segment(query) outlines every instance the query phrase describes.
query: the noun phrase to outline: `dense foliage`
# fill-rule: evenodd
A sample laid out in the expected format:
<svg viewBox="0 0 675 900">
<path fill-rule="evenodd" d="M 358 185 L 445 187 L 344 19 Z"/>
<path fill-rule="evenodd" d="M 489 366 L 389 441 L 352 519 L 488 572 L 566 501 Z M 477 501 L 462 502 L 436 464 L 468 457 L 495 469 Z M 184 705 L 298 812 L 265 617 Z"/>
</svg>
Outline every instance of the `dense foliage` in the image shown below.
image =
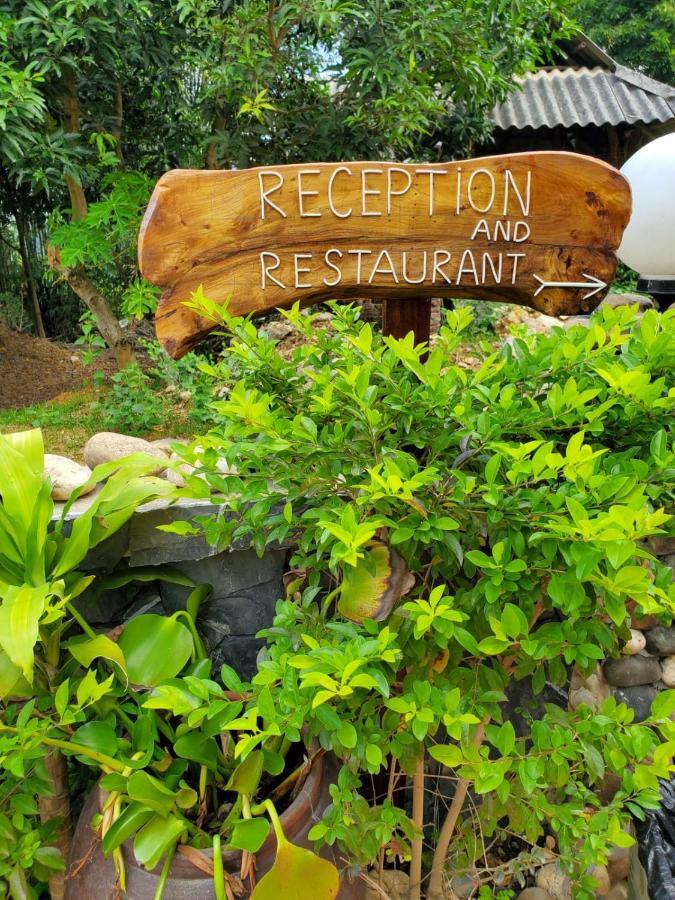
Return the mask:
<svg viewBox="0 0 675 900">
<path fill-rule="evenodd" d="M 560 0 L 502 3 L 495 0 L 436 0 L 421 5 L 410 0 L 291 0 L 240 0 L 224 3 L 219 0 L 55 0 L 0 0 L 0 224 L 30 236 L 29 222 L 43 230 L 48 218 L 52 225 L 52 269 L 94 313 L 104 338 L 124 355 L 125 337 L 115 318 L 151 308 L 154 296 L 138 283 L 134 248 L 138 223 L 152 184 L 165 170 L 178 166 L 213 168 L 322 159 L 367 158 L 450 158 L 486 134 L 488 110 L 511 86 L 511 77 L 545 58 L 561 29 L 564 13 Z M 13 240 L 15 265 L 29 278 L 26 260 L 37 255 L 44 266 L 44 243 L 32 238 L 25 249 Z M 37 327 L 45 294 L 37 290 L 34 313 Z"/>
<path fill-rule="evenodd" d="M 620 63 L 668 84 L 675 84 L 675 9 L 669 0 L 603 0 L 577 0 L 572 11 L 586 33 Z"/>
<path fill-rule="evenodd" d="M 357 795 L 358 775 L 378 773 L 389 760 L 408 773 L 416 772 L 422 750 L 457 772 L 459 784 L 476 791 L 476 812 L 438 842 L 428 894 L 435 897 L 448 845 L 453 867 L 477 866 L 489 880 L 482 841 L 504 829 L 523 840 L 523 858 L 508 865 L 517 870 L 548 834 L 554 834 L 556 851 L 575 873 L 576 897 L 592 896 L 586 868 L 602 859 L 630 816 L 657 802 L 656 775 L 666 775 L 673 737 L 673 694 L 662 694 L 650 720 L 637 726 L 630 711 L 609 699 L 600 709 L 547 707 L 517 736 L 507 711 L 507 690 L 514 680 L 528 679 L 535 696 L 549 683 L 565 687 L 571 667 L 588 674 L 627 639 L 632 610 L 672 620 L 675 597 L 671 571 L 648 552 L 648 536 L 672 530 L 675 475 L 673 445 L 675 315 L 647 312 L 638 323 L 629 309 L 605 310 L 588 327 L 556 328 L 550 336 L 521 334 L 496 352 L 485 353 L 477 372 L 447 363 L 471 317 L 465 309 L 450 314 L 426 362 L 411 339 L 382 338 L 355 320 L 355 309 L 337 309 L 332 327 L 315 330 L 312 314 L 287 314 L 305 340 L 287 362 L 250 322 L 224 318 L 233 340 L 226 358 L 210 372 L 228 391 L 215 408 L 222 421 L 185 457 L 203 468 L 189 483 L 194 496 L 223 496 L 232 514 L 201 522 L 211 540 L 221 545 L 249 536 L 260 550 L 274 541 L 291 544 L 294 581 L 267 636 L 270 648 L 254 681 L 267 700 L 258 712 L 282 728 L 303 728 L 343 760 L 346 768 L 334 795 L 335 810 L 312 834 L 321 841 L 342 841 L 356 860 L 373 859 L 397 826 L 386 809 L 375 814 Z M 607 772 L 617 775 L 622 785 L 608 806 L 599 796 Z M 221 315 L 211 303 L 196 300 L 203 314 Z"/>
</svg>

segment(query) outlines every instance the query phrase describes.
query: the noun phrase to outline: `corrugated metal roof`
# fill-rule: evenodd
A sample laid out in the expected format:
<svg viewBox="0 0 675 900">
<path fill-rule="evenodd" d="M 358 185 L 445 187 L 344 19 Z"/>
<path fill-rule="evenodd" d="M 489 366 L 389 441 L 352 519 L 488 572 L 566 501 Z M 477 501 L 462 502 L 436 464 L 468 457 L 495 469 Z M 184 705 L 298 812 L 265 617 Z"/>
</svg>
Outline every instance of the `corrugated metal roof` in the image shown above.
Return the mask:
<svg viewBox="0 0 675 900">
<path fill-rule="evenodd" d="M 494 108 L 492 118 L 498 129 L 547 128 L 596 125 L 665 122 L 675 119 L 675 89 L 617 64 L 614 72 L 601 67 L 562 67 L 538 70 L 519 79 L 519 87 L 505 101 Z"/>
</svg>

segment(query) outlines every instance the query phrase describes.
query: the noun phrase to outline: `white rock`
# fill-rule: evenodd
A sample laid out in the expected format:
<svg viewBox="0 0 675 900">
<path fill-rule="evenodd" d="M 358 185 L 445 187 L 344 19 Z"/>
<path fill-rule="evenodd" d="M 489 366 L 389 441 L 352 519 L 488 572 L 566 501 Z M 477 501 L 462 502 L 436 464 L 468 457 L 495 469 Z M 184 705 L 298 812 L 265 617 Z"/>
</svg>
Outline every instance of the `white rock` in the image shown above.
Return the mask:
<svg viewBox="0 0 675 900">
<path fill-rule="evenodd" d="M 195 467 L 186 462 L 182 462 L 176 467 L 171 466 L 167 467 L 165 475 L 166 480 L 180 487 L 184 487 L 186 483 L 185 476 L 189 476 L 195 472 Z M 181 459 L 176 453 L 172 453 L 169 459 L 170 463 L 178 463 Z"/>
<path fill-rule="evenodd" d="M 113 432 L 101 432 L 92 436 L 87 442 L 84 449 L 84 455 L 85 463 L 92 469 L 103 463 L 121 459 L 131 454 L 142 452 L 166 462 L 166 455 L 162 449 L 143 439 Z M 162 471 L 165 466 L 161 465 L 153 472 L 156 474 Z"/>
<path fill-rule="evenodd" d="M 646 648 L 646 639 L 644 635 L 641 631 L 631 628 L 631 637 L 624 646 L 622 652 L 626 655 L 636 655 Z"/>
<path fill-rule="evenodd" d="M 662 680 L 667 687 L 674 688 L 675 686 L 675 656 L 670 656 L 662 659 Z"/>
<path fill-rule="evenodd" d="M 575 709 L 583 703 L 596 710 L 600 709 L 604 701 L 610 695 L 610 689 L 601 668 L 597 666 L 595 671 L 587 676 L 582 676 L 575 665 L 572 672 L 569 690 L 569 709 Z"/>
<path fill-rule="evenodd" d="M 87 466 L 82 465 L 66 457 L 52 454 L 45 454 L 44 461 L 44 472 L 50 479 L 52 483 L 52 498 L 59 501 L 67 500 L 72 492 L 86 483 L 91 475 L 91 469 Z M 94 490 L 96 484 L 91 484 L 83 494 L 87 494 Z"/>
</svg>

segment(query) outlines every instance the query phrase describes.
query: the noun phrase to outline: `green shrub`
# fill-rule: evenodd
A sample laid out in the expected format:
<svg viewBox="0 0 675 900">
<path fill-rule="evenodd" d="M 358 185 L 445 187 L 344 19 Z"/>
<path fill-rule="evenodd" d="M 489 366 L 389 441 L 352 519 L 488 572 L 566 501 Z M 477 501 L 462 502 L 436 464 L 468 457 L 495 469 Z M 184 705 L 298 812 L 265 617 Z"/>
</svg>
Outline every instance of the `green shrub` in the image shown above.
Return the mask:
<svg viewBox="0 0 675 900">
<path fill-rule="evenodd" d="M 512 680 L 528 679 L 536 695 L 547 683 L 566 686 L 572 666 L 587 675 L 628 637 L 632 608 L 670 623 L 675 606 L 672 572 L 649 553 L 646 539 L 673 529 L 675 314 L 646 313 L 638 322 L 635 309 L 602 310 L 589 324 L 538 336 L 522 333 L 470 371 L 449 362 L 472 320 L 466 307 L 451 312 L 426 363 L 411 339 L 379 338 L 351 307 L 335 307 L 332 328 L 314 330 L 310 314 L 286 314 L 305 340 L 286 361 L 249 321 L 237 320 L 203 300 L 199 312 L 221 320 L 233 338 L 227 356 L 211 371 L 227 393 L 214 407 L 221 421 L 185 455 L 203 471 L 189 482 L 194 495 L 221 498 L 231 514 L 199 522 L 211 541 L 222 546 L 249 536 L 260 552 L 273 541 L 291 544 L 293 580 L 279 609 L 257 677 L 259 714 L 282 730 L 301 727 L 344 762 L 333 792 L 334 806 L 311 834 L 318 842 L 340 842 L 357 865 L 372 860 L 394 836 L 403 848 L 407 837 L 389 802 L 374 808 L 359 795 L 359 782 L 387 767 L 414 775 L 414 794 L 423 797 L 425 753 L 454 771 L 457 798 L 473 791 L 473 811 L 456 822 L 452 806 L 436 844 L 427 896 L 437 898 L 446 860 L 456 872 L 474 867 L 492 884 L 483 841 L 516 835 L 523 850 L 500 874 L 516 875 L 540 858 L 547 834 L 562 862 L 573 874 L 576 898 L 594 896 L 588 867 L 604 861 L 612 842 L 631 843 L 623 830 L 630 817 L 658 804 L 658 777 L 668 775 L 675 744 L 675 691 L 661 693 L 647 722 L 635 724 L 632 711 L 609 698 L 600 709 L 546 707 L 539 721 L 530 720 L 522 737 L 505 716 L 506 690 Z M 617 775 L 621 786 L 608 804 L 600 796 L 607 774 Z M 412 845 L 412 877 L 421 877 L 420 831 Z M 415 825 L 424 825 L 416 805 Z"/>
</svg>

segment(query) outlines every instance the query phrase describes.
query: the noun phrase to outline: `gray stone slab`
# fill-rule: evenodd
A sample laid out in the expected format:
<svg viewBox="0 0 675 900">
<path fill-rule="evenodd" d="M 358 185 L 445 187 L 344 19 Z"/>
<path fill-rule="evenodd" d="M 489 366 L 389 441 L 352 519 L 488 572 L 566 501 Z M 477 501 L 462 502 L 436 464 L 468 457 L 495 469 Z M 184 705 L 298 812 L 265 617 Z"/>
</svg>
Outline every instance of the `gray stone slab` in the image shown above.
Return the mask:
<svg viewBox="0 0 675 900">
<path fill-rule="evenodd" d="M 156 565 L 188 560 L 202 559 L 217 554 L 219 549 L 208 544 L 203 536 L 183 536 L 158 530 L 158 526 L 180 521 L 193 521 L 196 516 L 222 514 L 223 509 L 207 501 L 182 502 L 170 506 L 161 501 L 142 506 L 131 519 L 128 552 L 130 566 Z"/>
</svg>

